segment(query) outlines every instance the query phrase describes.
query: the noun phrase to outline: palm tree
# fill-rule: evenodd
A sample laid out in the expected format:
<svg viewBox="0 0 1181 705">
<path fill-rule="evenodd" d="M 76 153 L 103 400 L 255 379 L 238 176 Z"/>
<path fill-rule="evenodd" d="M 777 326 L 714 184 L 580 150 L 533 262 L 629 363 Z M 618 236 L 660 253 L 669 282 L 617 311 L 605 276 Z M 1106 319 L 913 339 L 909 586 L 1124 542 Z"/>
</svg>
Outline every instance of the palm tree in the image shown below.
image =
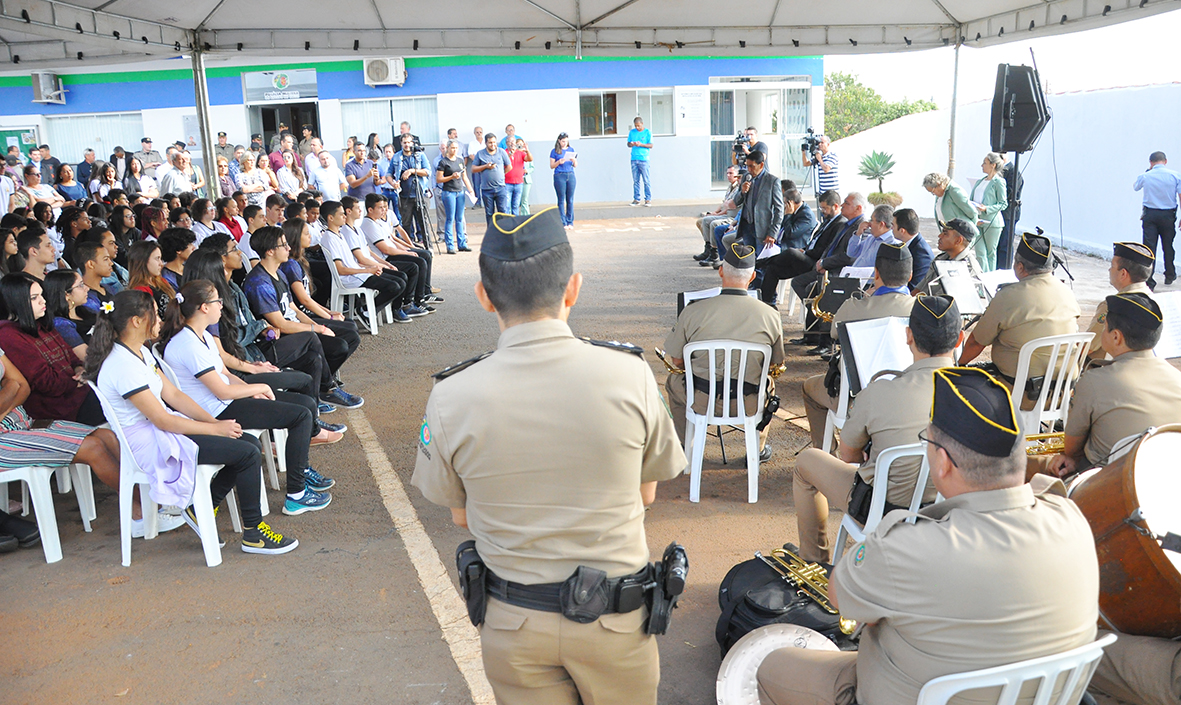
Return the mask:
<svg viewBox="0 0 1181 705">
<path fill-rule="evenodd" d="M 892 173 L 892 168 L 895 164 L 891 154 L 875 151 L 863 157 L 860 164 L 859 174 L 865 178 L 878 181 L 878 192 L 884 192 L 883 182 L 884 178 Z"/>
</svg>

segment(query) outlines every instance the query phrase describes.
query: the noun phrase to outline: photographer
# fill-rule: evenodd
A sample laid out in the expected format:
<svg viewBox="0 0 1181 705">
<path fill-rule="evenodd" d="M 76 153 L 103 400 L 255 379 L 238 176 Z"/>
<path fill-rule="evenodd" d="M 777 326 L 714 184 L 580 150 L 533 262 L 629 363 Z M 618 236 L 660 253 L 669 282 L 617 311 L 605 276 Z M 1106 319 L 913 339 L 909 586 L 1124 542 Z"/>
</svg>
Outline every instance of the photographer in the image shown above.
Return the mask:
<svg viewBox="0 0 1181 705">
<path fill-rule="evenodd" d="M 802 146 L 803 158 L 804 167 L 818 166 L 818 190 L 822 192 L 830 190 L 839 191 L 838 158 L 835 152 L 830 151 L 831 141 L 826 135 L 819 135 L 816 139 L 814 151 L 809 149 L 809 141 L 806 137 Z"/>
<path fill-rule="evenodd" d="M 389 175 L 398 179 L 401 185 L 399 197 L 400 203 L 400 211 L 405 228 L 410 236 L 416 241 L 425 242 L 426 231 L 422 214 L 418 207 L 418 198 L 427 198 L 428 190 L 426 178 L 429 171 L 429 165 L 414 136 L 406 132 L 401 137 L 402 152 L 391 162 Z M 404 127 L 408 131 L 408 124 L 403 122 Z"/>
<path fill-rule="evenodd" d="M 752 126 L 747 128 L 744 133 L 745 141 L 736 141 L 732 158 L 732 163 L 737 166 L 742 167 L 745 159 L 755 152 L 761 152 L 765 157 L 768 153 L 768 146 L 763 142 L 758 140 L 758 132 L 756 128 Z M 744 157 L 741 161 L 739 158 L 739 153 Z"/>
</svg>

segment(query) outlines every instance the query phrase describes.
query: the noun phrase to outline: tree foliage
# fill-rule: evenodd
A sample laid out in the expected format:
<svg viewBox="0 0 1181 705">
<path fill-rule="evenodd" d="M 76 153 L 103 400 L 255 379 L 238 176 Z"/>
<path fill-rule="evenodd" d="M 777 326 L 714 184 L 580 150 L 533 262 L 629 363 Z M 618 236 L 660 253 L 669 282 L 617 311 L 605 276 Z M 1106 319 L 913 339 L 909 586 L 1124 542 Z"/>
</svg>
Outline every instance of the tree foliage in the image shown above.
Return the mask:
<svg viewBox="0 0 1181 705">
<path fill-rule="evenodd" d="M 834 141 L 910 114 L 934 110 L 938 107 L 931 101 L 905 99 L 893 102 L 887 101 L 872 89 L 860 83 L 857 76 L 841 72 L 836 72 L 825 75 L 825 132 Z"/>
</svg>

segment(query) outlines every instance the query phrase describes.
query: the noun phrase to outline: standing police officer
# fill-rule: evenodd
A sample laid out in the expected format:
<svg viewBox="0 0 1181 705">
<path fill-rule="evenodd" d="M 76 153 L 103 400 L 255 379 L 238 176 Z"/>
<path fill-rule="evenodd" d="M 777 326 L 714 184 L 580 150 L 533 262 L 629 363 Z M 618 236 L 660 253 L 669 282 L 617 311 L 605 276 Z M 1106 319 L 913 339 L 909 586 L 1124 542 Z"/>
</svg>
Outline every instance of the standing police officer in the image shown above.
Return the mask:
<svg viewBox="0 0 1181 705">
<path fill-rule="evenodd" d="M 633 346 L 576 339 L 566 321 L 581 289 L 582 277 L 573 271 L 573 253 L 555 208 L 528 216 L 495 215 L 481 247 L 476 295 L 485 309 L 496 314 L 502 332 L 495 351 L 440 373 L 427 405 L 412 482 L 431 501 L 451 508 L 454 523 L 469 528 L 486 569 L 487 601 L 480 630 L 485 670 L 499 703 L 655 703 L 660 670 L 657 645 L 645 627 L 648 611 L 622 588 L 648 583 L 649 556 L 643 524 L 644 506 L 655 500 L 655 482 L 677 477 L 688 464 L 650 368 Z M 592 604 L 596 590 L 606 598 L 597 607 Z"/>
</svg>

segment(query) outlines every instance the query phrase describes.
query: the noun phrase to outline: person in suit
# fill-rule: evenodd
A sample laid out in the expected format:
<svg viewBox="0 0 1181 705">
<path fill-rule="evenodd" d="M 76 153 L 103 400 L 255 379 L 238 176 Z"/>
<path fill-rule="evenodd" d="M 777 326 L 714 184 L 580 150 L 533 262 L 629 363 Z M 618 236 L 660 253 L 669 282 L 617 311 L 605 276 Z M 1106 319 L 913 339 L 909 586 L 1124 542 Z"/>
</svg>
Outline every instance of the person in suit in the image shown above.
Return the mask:
<svg viewBox="0 0 1181 705">
<path fill-rule="evenodd" d="M 967 194 L 963 188 L 953 182 L 946 174 L 938 173 L 931 173 L 923 178 L 923 187 L 936 198 L 935 203 L 935 217 L 941 228 L 944 224 L 953 219 L 960 218 L 973 225 L 973 243 L 978 235 L 978 231 L 975 226 L 980 214 L 972 207 Z"/>
<path fill-rule="evenodd" d="M 815 230 L 806 246 L 801 248 L 787 247 L 779 254 L 766 260 L 763 264 L 763 279 L 760 287 L 762 300 L 772 306 L 777 304 L 777 290 L 779 282 L 784 279 L 791 279 L 815 271 L 816 262 L 822 257 L 847 220 L 841 214 L 842 203 L 838 192 L 829 190 L 821 193 L 818 200 L 820 212 L 823 220 Z"/>
<path fill-rule="evenodd" d="M 894 225 L 893 230 L 896 238 L 907 244 L 913 260 L 912 277 L 908 285 L 912 292 L 917 292 L 919 284 L 927 278 L 934 255 L 929 245 L 919 232 L 919 216 L 913 209 L 905 208 L 894 211 Z"/>
<path fill-rule="evenodd" d="M 845 222 L 821 254 L 811 272 L 792 278 L 792 288 L 802 301 L 820 293 L 817 289 L 826 271 L 832 276 L 838 275 L 844 267 L 852 265 L 853 259 L 848 253 L 848 246 L 851 239 L 856 236 L 862 222 L 866 220 L 868 202 L 862 193 L 850 192 L 841 205 L 841 215 L 845 218 Z M 830 325 L 817 319 L 806 307 L 805 338 L 799 342 L 817 345 L 807 354 L 822 355 L 832 352 L 829 337 Z"/>
<path fill-rule="evenodd" d="M 986 272 L 995 270 L 997 266 L 997 248 L 1004 222 L 1000 215 L 1008 206 L 1005 183 L 1001 173 L 1004 163 L 999 153 L 989 152 L 981 165 L 985 176 L 974 184 L 971 196 L 976 211 L 976 224 L 981 234 L 975 244 L 975 252 L 978 260 Z"/>
<path fill-rule="evenodd" d="M 802 249 L 806 247 L 817 222 L 815 215 L 807 204 L 803 202 L 802 195 L 798 189 L 785 187 L 783 192 L 785 214 L 783 219 L 781 236 L 779 241 L 780 247 Z"/>
<path fill-rule="evenodd" d="M 116 180 L 122 182 L 129 172 L 128 168 L 130 160 L 130 155 L 120 146 L 116 146 L 113 152 L 107 161 L 114 166 L 116 171 Z M 93 171 L 94 175 L 101 172 L 96 167 Z"/>
<path fill-rule="evenodd" d="M 741 208 L 736 235 L 736 239 L 756 249 L 767 240 L 775 241 L 784 215 L 784 203 L 779 177 L 767 171 L 765 163 L 766 158 L 764 152 L 752 152 L 747 157 L 748 175 L 743 181 L 735 198 L 736 205 Z"/>
</svg>

